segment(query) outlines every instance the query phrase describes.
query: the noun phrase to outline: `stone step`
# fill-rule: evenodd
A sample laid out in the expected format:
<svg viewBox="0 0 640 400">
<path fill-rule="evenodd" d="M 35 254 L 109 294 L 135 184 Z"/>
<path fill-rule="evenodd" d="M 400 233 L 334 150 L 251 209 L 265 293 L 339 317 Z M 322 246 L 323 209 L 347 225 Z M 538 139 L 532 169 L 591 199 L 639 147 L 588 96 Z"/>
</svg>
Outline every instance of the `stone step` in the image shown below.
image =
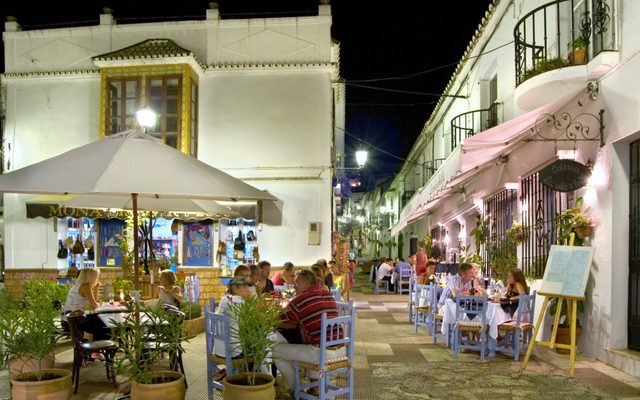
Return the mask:
<svg viewBox="0 0 640 400">
<path fill-rule="evenodd" d="M 610 365 L 636 378 L 640 378 L 640 352 L 628 349 L 606 349 L 606 358 L 605 362 Z"/>
</svg>

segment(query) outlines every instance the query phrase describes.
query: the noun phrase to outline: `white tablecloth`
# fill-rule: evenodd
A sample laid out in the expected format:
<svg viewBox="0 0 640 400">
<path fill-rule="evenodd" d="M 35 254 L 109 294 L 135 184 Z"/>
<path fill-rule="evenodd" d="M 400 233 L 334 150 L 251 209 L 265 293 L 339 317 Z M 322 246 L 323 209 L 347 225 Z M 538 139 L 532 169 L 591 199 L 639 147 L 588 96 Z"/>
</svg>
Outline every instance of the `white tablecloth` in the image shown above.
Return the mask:
<svg viewBox="0 0 640 400">
<path fill-rule="evenodd" d="M 109 313 L 99 314 L 98 316 L 104 323 L 108 328 L 112 329 L 116 328 L 115 323 L 124 323 L 126 319 L 130 314 L 126 312 L 121 312 L 119 313 Z M 154 323 L 145 315 L 141 313 L 141 325 L 151 325 Z M 163 325 L 169 323 L 166 321 L 161 322 Z"/>
<path fill-rule="evenodd" d="M 502 309 L 499 303 L 492 302 L 488 302 L 485 310 L 487 323 L 489 326 L 489 336 L 495 340 L 498 336 L 498 326 L 508 320 L 515 319 L 516 315 L 513 317 Z M 456 305 L 454 301 L 450 299 L 447 299 L 444 306 L 442 329 L 442 333 L 446 335 L 448 327 L 456 322 Z M 467 319 L 466 314 L 464 319 Z M 479 316 L 475 318 L 480 318 Z"/>
</svg>

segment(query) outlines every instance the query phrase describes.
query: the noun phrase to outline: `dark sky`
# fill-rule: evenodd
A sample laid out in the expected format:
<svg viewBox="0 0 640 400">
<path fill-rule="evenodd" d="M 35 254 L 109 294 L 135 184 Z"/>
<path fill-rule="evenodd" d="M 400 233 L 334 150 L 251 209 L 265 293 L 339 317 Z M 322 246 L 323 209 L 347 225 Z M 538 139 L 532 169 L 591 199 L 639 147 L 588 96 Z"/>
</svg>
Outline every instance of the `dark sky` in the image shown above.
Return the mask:
<svg viewBox="0 0 640 400">
<path fill-rule="evenodd" d="M 332 0 L 333 37 L 341 43 L 341 75 L 348 82 L 377 78 L 406 75 L 459 61 L 491 0 L 450 0 L 442 1 L 412 0 L 379 1 L 365 0 Z M 405 158 L 438 98 L 434 96 L 400 94 L 347 86 L 347 131 L 352 134 L 400 158 Z M 8 14 L 16 16 L 23 29 L 97 24 L 101 8 L 107 6 L 113 9 L 115 17 L 121 23 L 173 19 L 203 19 L 209 1 L 90 0 L 78 1 L 4 0 L 0 6 L 3 22 Z M 223 18 L 237 18 L 317 14 L 318 0 L 218 0 Z M 455 67 L 451 66 L 413 79 L 360 83 L 366 85 L 439 94 L 445 87 Z M 368 165 L 364 172 L 369 175 L 392 174 L 398 170 L 403 161 L 370 148 Z M 354 165 L 353 152 L 360 143 L 347 135 L 347 163 Z"/>
</svg>

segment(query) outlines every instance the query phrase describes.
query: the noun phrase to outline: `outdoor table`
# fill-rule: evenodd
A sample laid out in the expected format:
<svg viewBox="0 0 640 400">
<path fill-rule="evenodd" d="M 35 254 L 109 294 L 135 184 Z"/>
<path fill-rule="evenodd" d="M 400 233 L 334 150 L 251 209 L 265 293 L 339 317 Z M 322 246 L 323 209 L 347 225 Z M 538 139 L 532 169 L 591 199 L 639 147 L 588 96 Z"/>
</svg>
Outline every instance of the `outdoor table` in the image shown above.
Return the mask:
<svg viewBox="0 0 640 400">
<path fill-rule="evenodd" d="M 104 313 L 97 315 L 107 327 L 113 330 L 116 328 L 116 323 L 124 323 L 130 314 L 129 312 L 118 312 L 114 313 Z M 141 312 L 140 321 L 143 326 L 149 326 L 153 324 L 151 319 L 143 313 Z M 162 324 L 167 324 L 167 321 L 163 321 Z"/>
<path fill-rule="evenodd" d="M 103 304 L 92 311 L 93 313 L 97 314 L 118 313 L 125 311 L 127 309 L 126 305 L 116 304 L 103 303 Z"/>
<path fill-rule="evenodd" d="M 498 326 L 505 322 L 516 318 L 515 313 L 513 317 L 502 309 L 499 302 L 488 301 L 485 309 L 486 321 L 489 327 L 488 331 L 489 347 L 492 356 L 494 356 L 497 344 L 498 332 Z M 443 320 L 441 330 L 442 334 L 446 334 L 456 321 L 456 303 L 451 299 L 447 299 L 443 307 Z M 466 314 L 463 318 L 467 319 Z M 479 316 L 475 318 L 480 318 Z"/>
</svg>

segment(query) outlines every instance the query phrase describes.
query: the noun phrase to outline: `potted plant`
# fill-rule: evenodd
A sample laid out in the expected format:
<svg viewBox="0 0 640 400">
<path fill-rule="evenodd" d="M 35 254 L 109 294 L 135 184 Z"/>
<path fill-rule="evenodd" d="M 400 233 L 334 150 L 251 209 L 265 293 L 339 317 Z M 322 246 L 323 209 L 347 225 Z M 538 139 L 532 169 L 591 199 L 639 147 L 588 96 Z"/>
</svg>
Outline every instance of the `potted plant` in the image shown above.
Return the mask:
<svg viewBox="0 0 640 400">
<path fill-rule="evenodd" d="M 516 221 L 513 221 L 512 226 L 507 230 L 507 234 L 510 239 L 515 245 L 519 245 L 524 241 L 526 233 L 526 229 L 524 225 Z"/>
<path fill-rule="evenodd" d="M 132 280 L 126 279 L 123 275 L 119 275 L 114 279 L 113 284 L 113 289 L 115 296 L 119 296 L 120 301 L 124 301 L 125 297 L 129 295 L 130 292 L 134 290 L 134 284 Z"/>
<path fill-rule="evenodd" d="M 556 336 L 555 343 L 569 345 L 571 341 L 571 331 L 569 323 L 572 319 L 568 317 L 570 312 L 567 301 L 563 300 L 562 308 L 560 312 L 560 318 Z M 549 311 L 550 315 L 555 316 L 557 312 L 558 306 L 557 299 L 553 299 L 549 307 Z M 576 344 L 580 337 L 582 328 L 576 315 Z M 580 299 L 577 304 L 577 309 L 578 313 L 584 312 L 584 302 Z M 562 354 L 569 354 L 570 350 L 559 348 L 555 348 L 556 352 Z"/>
<path fill-rule="evenodd" d="M 591 218 L 586 213 L 586 211 L 581 211 L 582 202 L 582 198 L 578 198 L 574 207 L 556 215 L 557 241 L 560 244 L 564 244 L 568 243 L 572 233 L 575 233 L 581 239 L 591 236 L 593 233 L 593 224 Z M 579 239 L 577 245 L 581 245 L 582 241 Z"/>
<path fill-rule="evenodd" d="M 168 400 L 183 400 L 186 392 L 185 381 L 183 374 L 172 370 L 159 369 L 158 363 L 163 357 L 163 353 L 175 354 L 185 351 L 181 344 L 184 340 L 182 333 L 184 322 L 184 314 L 178 311 L 150 310 L 140 303 L 131 300 L 128 304 L 128 316 L 121 322 L 114 322 L 119 339 L 118 346 L 123 355 L 114 360 L 116 374 L 127 376 L 131 382 L 131 400 L 159 399 Z M 148 327 L 153 332 L 153 339 L 150 343 Z"/>
<path fill-rule="evenodd" d="M 266 297 L 249 297 L 242 302 L 232 303 L 230 317 L 237 321 L 237 328 L 231 328 L 232 346 L 238 346 L 242 349 L 241 368 L 242 372 L 226 377 L 224 383 L 223 398 L 230 400 L 236 399 L 271 400 L 275 398 L 274 379 L 271 375 L 260 373 L 260 368 L 271 351 L 274 343 L 269 337 L 275 328 L 279 325 L 282 309 L 266 299 Z"/>
<path fill-rule="evenodd" d="M 582 65 L 586 63 L 587 55 L 587 50 L 589 42 L 583 37 L 579 37 L 572 41 L 568 46 L 570 50 L 569 56 L 569 60 L 572 65 Z"/>
<path fill-rule="evenodd" d="M 579 212 L 574 215 L 573 222 L 573 227 L 577 235 L 581 238 L 585 238 L 590 237 L 593 233 L 593 226 L 591 218 L 582 212 Z"/>
<path fill-rule="evenodd" d="M 56 282 L 47 280 L 33 280 L 27 282 L 25 286 L 25 296 L 23 300 L 19 301 L 4 290 L 1 295 L 0 306 L 0 341 L 2 345 L 3 356 L 10 364 L 10 370 L 14 374 L 11 379 L 12 387 L 12 398 L 16 400 L 33 398 L 41 396 L 51 399 L 69 399 L 71 395 L 71 371 L 62 369 L 53 369 L 56 331 L 54 321 L 59 312 L 56 305 L 60 303 L 60 297 L 64 292 L 64 288 Z"/>
<path fill-rule="evenodd" d="M 486 242 L 489 236 L 490 217 L 484 218 L 484 219 L 479 215 L 475 218 L 476 222 L 476 227 L 469 234 L 475 238 L 475 246 L 476 254 L 480 254 L 481 248 Z"/>
</svg>

